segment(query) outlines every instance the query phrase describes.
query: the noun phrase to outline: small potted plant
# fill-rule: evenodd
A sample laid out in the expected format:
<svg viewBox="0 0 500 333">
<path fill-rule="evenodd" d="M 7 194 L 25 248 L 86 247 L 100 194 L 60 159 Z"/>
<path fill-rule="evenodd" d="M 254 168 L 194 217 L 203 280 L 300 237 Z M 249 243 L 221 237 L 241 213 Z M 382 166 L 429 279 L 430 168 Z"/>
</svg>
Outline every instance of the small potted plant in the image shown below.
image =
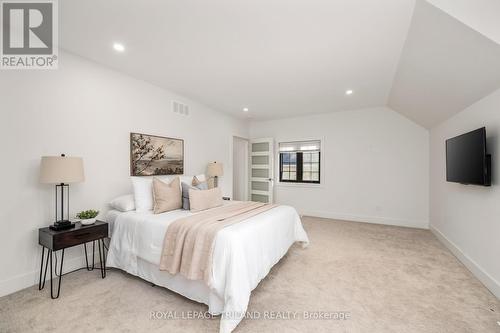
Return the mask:
<svg viewBox="0 0 500 333">
<path fill-rule="evenodd" d="M 82 225 L 90 225 L 95 223 L 96 222 L 96 218 L 99 213 L 99 211 L 93 210 L 85 210 L 87 211 L 83 211 L 77 214 L 76 217 L 81 220 L 82 221 L 80 221 Z"/>
</svg>

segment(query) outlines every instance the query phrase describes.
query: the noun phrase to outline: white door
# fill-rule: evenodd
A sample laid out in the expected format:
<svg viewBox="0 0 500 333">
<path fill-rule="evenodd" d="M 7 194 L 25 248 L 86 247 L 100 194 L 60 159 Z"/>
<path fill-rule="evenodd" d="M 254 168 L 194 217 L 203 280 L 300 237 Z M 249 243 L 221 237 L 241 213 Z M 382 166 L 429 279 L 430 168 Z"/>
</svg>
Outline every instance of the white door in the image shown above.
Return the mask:
<svg viewBox="0 0 500 333">
<path fill-rule="evenodd" d="M 234 136 L 233 139 L 233 200 L 242 201 L 248 201 L 249 191 L 249 140 Z"/>
<path fill-rule="evenodd" d="M 273 174 L 274 168 L 273 162 L 274 158 L 274 147 L 272 138 L 265 138 L 261 139 L 254 139 L 250 141 L 250 187 L 250 200 L 259 202 L 272 203 L 273 201 L 273 184 L 274 178 Z"/>
</svg>

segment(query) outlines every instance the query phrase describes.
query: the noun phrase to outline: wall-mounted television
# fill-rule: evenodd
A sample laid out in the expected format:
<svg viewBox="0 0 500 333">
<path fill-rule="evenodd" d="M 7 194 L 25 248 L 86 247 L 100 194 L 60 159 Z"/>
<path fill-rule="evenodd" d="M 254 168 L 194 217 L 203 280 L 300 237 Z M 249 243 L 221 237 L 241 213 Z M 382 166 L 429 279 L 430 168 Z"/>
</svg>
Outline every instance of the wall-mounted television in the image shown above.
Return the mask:
<svg viewBox="0 0 500 333">
<path fill-rule="evenodd" d="M 486 135 L 486 128 L 483 127 L 474 131 L 446 140 L 446 174 L 448 182 L 454 182 L 469 185 L 491 186 L 491 155 L 487 154 Z"/>
</svg>

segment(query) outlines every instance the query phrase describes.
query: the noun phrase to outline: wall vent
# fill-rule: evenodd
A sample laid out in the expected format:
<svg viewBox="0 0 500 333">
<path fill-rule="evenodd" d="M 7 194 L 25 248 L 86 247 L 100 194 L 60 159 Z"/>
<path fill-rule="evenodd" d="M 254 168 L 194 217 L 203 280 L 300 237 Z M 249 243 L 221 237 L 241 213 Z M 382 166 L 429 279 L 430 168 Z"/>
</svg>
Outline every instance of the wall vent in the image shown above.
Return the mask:
<svg viewBox="0 0 500 333">
<path fill-rule="evenodd" d="M 188 105 L 182 103 L 177 101 L 173 101 L 172 104 L 172 106 L 173 112 L 181 115 L 185 115 L 185 116 L 189 115 L 189 109 Z"/>
</svg>

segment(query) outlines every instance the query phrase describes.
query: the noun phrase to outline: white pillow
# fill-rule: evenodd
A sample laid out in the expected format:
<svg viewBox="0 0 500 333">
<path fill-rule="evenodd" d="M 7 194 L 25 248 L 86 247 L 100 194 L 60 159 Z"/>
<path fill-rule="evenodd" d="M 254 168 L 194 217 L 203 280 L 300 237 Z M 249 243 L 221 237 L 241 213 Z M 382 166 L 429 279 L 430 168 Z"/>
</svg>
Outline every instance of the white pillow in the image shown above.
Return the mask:
<svg viewBox="0 0 500 333">
<path fill-rule="evenodd" d="M 116 198 L 112 200 L 109 204 L 112 208 L 119 211 L 124 212 L 135 210 L 135 206 L 134 197 L 132 194 L 127 194 L 129 195 L 124 195 Z"/>
<path fill-rule="evenodd" d="M 135 206 L 137 212 L 141 212 L 148 211 L 153 209 L 153 205 L 152 182 L 152 177 L 131 177 L 133 187 L 134 195 Z"/>
<path fill-rule="evenodd" d="M 133 187 L 136 212 L 142 212 L 149 211 L 153 210 L 153 190 L 152 183 L 153 177 L 140 177 L 132 176 L 131 179 Z M 183 181 L 187 182 L 191 184 L 193 176 L 186 176 L 170 175 L 166 176 L 153 176 L 163 181 L 168 183 L 176 177 L 180 177 L 182 181 L 179 184 L 182 193 L 182 189 L 180 184 Z M 196 177 L 201 177 L 205 178 L 205 175 L 199 175 Z"/>
<path fill-rule="evenodd" d="M 205 210 L 223 205 L 222 193 L 220 188 L 215 188 L 207 190 L 201 190 L 190 188 L 189 191 L 190 212 L 196 212 L 200 211 Z"/>
</svg>

